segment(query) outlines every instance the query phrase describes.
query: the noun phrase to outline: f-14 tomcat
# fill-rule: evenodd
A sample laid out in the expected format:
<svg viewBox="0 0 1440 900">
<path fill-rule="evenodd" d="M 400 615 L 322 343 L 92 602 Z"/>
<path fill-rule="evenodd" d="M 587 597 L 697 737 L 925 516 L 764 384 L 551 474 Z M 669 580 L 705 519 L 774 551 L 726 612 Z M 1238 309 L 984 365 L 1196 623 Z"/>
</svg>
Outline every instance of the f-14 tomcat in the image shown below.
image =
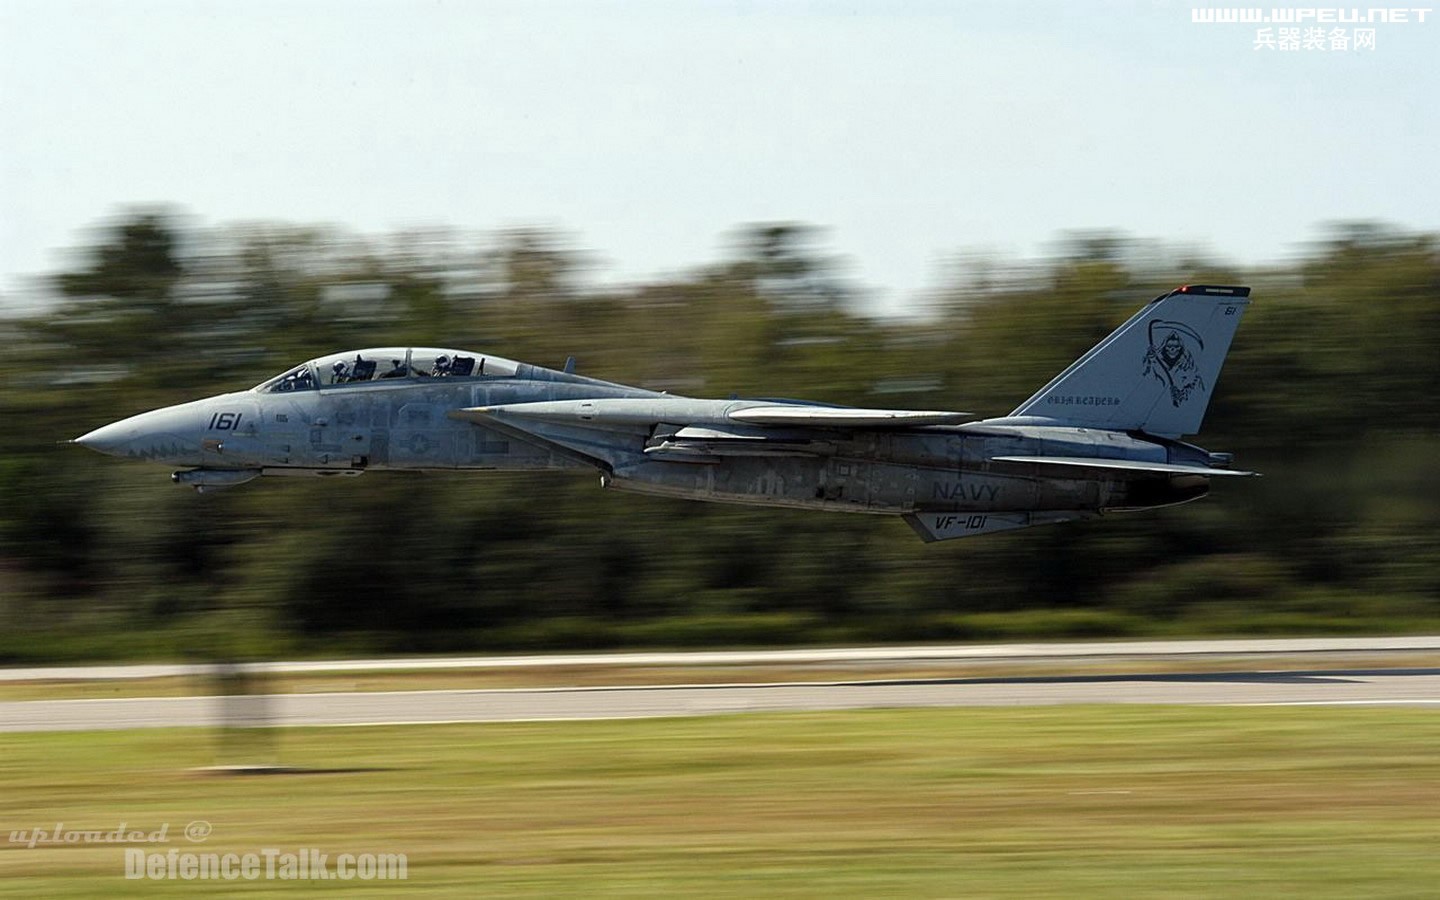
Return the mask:
<svg viewBox="0 0 1440 900">
<path fill-rule="evenodd" d="M 204 491 L 233 486 L 261 476 L 355 476 L 371 470 L 590 470 L 604 487 L 699 500 L 900 516 L 927 542 L 1188 502 L 1207 494 L 1211 478 L 1254 474 L 1232 469 L 1230 454 L 1211 453 L 1179 439 L 1197 433 L 1236 328 L 1249 303 L 1249 288 L 1195 285 L 1178 288 L 1152 301 L 1005 417 L 978 420 L 964 412 L 860 408 L 772 399 L 693 399 L 576 375 L 571 361 L 558 371 L 477 352 L 414 347 L 346 351 L 306 362 L 253 388 L 135 415 L 85 434 L 74 442 L 107 454 L 189 467 L 171 475 L 174 481 Z"/>
</svg>

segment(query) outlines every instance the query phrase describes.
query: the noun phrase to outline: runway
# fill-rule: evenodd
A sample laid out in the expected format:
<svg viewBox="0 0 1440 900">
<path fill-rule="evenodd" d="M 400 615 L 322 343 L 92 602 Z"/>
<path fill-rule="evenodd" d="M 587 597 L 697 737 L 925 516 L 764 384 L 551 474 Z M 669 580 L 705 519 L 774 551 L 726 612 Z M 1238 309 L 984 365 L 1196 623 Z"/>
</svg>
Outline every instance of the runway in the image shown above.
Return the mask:
<svg viewBox="0 0 1440 900">
<path fill-rule="evenodd" d="M 0 702 L 0 731 L 71 731 L 215 725 L 340 726 L 640 718 L 706 715 L 749 712 L 848 710 L 879 708 L 1034 706 L 1069 704 L 1369 705 L 1440 706 L 1440 668 L 1145 675 L 1101 675 L 713 685 L 659 685 L 613 687 L 286 694 L 251 697 L 183 697 Z"/>
<path fill-rule="evenodd" d="M 1396 636 L 1252 639 L 1132 641 L 924 645 L 749 650 L 554 654 L 277 661 L 250 664 L 250 668 L 272 674 L 341 673 L 483 669 L 525 669 L 578 667 L 703 666 L 746 665 L 762 666 L 915 662 L 950 662 L 1135 659 L 1187 659 L 1329 654 L 1390 654 L 1440 651 L 1440 636 Z M 207 672 L 205 665 L 177 663 L 0 668 L 0 682 L 118 680 L 195 676 Z"/>
</svg>

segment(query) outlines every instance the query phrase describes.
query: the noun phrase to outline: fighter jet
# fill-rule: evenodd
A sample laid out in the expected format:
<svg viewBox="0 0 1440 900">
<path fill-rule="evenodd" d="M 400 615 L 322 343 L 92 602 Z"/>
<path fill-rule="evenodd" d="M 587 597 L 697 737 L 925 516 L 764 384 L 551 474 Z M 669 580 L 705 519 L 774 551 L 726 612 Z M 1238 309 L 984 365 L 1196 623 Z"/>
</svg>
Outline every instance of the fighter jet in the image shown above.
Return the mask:
<svg viewBox="0 0 1440 900">
<path fill-rule="evenodd" d="M 106 454 L 185 467 L 170 477 L 201 492 L 238 485 L 261 476 L 345 477 L 376 470 L 580 470 L 598 473 L 602 487 L 658 495 L 754 505 L 899 516 L 927 543 L 1189 502 L 1205 495 L 1213 478 L 1255 474 L 1233 469 L 1231 454 L 1209 452 L 1180 439 L 1198 431 L 1236 328 L 1250 301 L 1247 287 L 1192 285 L 1158 296 L 1005 417 L 980 419 L 966 412 L 861 408 L 776 399 L 695 399 L 576 375 L 572 359 L 559 371 L 478 352 L 420 347 L 354 349 L 310 360 L 251 388 L 137 415 L 88 432 L 74 442 Z"/>
</svg>

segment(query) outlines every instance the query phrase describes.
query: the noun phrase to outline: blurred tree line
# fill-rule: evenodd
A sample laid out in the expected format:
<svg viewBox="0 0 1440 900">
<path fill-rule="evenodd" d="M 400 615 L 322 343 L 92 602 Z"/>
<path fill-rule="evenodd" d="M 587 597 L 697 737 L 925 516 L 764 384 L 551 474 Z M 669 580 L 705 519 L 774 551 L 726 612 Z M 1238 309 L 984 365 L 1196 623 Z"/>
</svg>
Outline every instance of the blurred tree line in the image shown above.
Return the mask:
<svg viewBox="0 0 1440 900">
<path fill-rule="evenodd" d="M 960 269 L 924 319 L 868 319 L 858 290 L 803 225 L 775 224 L 742 230 L 729 260 L 685 275 L 625 288 L 593 284 L 585 255 L 556 233 L 526 230 L 477 239 L 436 230 L 375 237 L 284 224 L 193 228 L 171 210 L 144 210 L 105 224 L 50 285 L 59 300 L 39 314 L 0 320 L 9 353 L 0 383 L 0 660 L 179 655 L 219 643 L 229 652 L 272 654 L 1195 633 L 1390 631 L 1440 626 L 1440 255 L 1436 237 L 1365 223 L 1336 226 L 1302 258 L 1277 268 L 1241 272 L 1202 260 L 1156 260 L 1141 243 L 1108 233 L 1071 235 L 1049 259 L 1004 265 L 982 258 Z M 1184 282 L 1251 283 L 1255 292 L 1199 441 L 1266 477 L 1216 485 L 1210 499 L 1183 507 L 926 546 L 896 519 L 713 505 L 601 492 L 590 476 L 372 473 L 360 480 L 267 480 L 203 497 L 170 484 L 162 467 L 120 462 L 56 443 L 146 409 L 252 385 L 302 360 L 349 347 L 409 344 L 476 348 L 551 367 L 573 354 L 592 376 L 701 396 L 789 396 L 844 403 L 1007 412 L 1151 297 Z"/>
</svg>

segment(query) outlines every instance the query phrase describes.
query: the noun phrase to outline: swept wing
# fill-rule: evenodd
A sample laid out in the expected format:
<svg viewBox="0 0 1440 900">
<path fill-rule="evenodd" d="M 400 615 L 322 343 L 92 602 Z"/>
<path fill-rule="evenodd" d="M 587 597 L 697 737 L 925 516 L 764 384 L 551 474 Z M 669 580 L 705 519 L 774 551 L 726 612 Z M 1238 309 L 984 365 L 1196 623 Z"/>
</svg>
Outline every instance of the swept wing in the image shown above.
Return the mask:
<svg viewBox="0 0 1440 900">
<path fill-rule="evenodd" d="M 834 452 L 833 442 L 841 433 L 861 429 L 901 429 L 957 424 L 972 417 L 964 412 L 857 408 L 768 401 L 704 400 L 669 396 L 525 402 L 459 409 L 449 415 L 581 455 L 589 461 L 614 466 L 628 465 L 642 458 L 712 464 L 727 456 L 824 456 Z"/>
</svg>

